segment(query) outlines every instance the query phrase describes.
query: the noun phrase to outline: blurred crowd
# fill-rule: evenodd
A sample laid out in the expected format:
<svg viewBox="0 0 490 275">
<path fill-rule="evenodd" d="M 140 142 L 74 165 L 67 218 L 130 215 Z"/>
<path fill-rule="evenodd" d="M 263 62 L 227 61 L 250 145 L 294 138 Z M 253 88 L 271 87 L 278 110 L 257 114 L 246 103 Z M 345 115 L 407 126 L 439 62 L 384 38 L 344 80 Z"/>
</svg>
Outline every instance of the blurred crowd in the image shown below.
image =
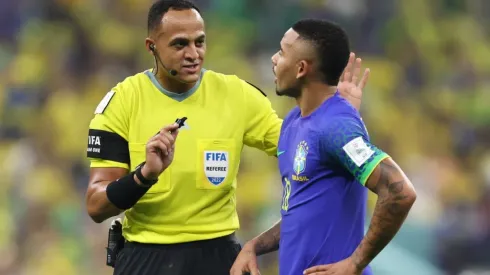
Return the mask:
<svg viewBox="0 0 490 275">
<path fill-rule="evenodd" d="M 205 67 L 219 72 L 235 74 L 263 88 L 282 118 L 295 103 L 289 99 L 275 97 L 270 57 L 278 48 L 282 35 L 298 18 L 311 17 L 332 19 L 345 27 L 351 38 L 353 49 L 371 69 L 371 76 L 363 98 L 362 115 L 374 143 L 390 154 L 404 169 L 417 189 L 418 199 L 404 227 L 390 246 L 403 254 L 387 253 L 372 265 L 382 274 L 482 274 L 490 269 L 490 30 L 490 2 L 483 0 L 267 0 L 203 0 L 195 2 L 201 7 L 207 25 L 208 49 Z M 86 214 L 84 197 L 88 178 L 88 162 L 85 157 L 88 124 L 97 104 L 111 87 L 128 76 L 152 67 L 153 61 L 145 46 L 147 12 L 152 0 L 5 0 L 0 2 L 0 274 L 111 274 L 111 269 L 105 266 L 105 250 L 108 224 L 94 224 Z M 245 148 L 239 176 L 238 203 L 241 222 L 240 238 L 245 241 L 264 230 L 279 218 L 281 187 L 275 160 L 256 150 Z M 260 258 L 263 274 L 276 274 L 276 253 Z M 370 212 L 377 198 L 369 196 Z M 416 265 L 422 272 L 407 272 Z"/>
</svg>

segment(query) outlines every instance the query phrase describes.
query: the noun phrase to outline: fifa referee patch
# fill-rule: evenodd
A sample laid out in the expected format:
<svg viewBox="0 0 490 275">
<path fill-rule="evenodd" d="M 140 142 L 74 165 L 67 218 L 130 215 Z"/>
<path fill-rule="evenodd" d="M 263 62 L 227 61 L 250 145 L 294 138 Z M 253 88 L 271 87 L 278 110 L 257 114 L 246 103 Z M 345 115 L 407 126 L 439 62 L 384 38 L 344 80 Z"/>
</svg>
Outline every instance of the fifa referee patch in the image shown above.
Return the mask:
<svg viewBox="0 0 490 275">
<path fill-rule="evenodd" d="M 346 153 L 351 159 L 358 167 L 362 166 L 374 153 L 374 152 L 364 141 L 362 137 L 357 137 L 352 140 L 346 144 L 343 148 L 343 149 Z"/>
<path fill-rule="evenodd" d="M 211 183 L 216 186 L 222 183 L 225 179 L 228 173 L 229 165 L 229 153 L 226 151 L 204 151 L 204 171 L 207 179 Z"/>
</svg>

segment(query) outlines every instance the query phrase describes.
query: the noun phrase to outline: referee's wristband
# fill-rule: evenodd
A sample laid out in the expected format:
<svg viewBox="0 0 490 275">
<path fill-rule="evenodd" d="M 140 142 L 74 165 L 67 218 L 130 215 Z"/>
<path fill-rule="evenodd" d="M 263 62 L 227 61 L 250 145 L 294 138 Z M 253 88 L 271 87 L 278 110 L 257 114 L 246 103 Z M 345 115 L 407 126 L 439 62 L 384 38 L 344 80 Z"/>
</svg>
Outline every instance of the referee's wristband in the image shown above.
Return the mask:
<svg viewBox="0 0 490 275">
<path fill-rule="evenodd" d="M 119 209 L 126 210 L 134 206 L 141 197 L 150 189 L 152 185 L 140 185 L 135 181 L 134 177 L 135 173 L 141 169 L 141 165 L 135 172 L 132 172 L 125 176 L 117 180 L 112 182 L 107 186 L 106 190 L 106 194 L 109 201 L 115 206 Z M 145 184 L 148 182 L 143 182 L 139 176 L 138 178 L 141 182 Z"/>
</svg>

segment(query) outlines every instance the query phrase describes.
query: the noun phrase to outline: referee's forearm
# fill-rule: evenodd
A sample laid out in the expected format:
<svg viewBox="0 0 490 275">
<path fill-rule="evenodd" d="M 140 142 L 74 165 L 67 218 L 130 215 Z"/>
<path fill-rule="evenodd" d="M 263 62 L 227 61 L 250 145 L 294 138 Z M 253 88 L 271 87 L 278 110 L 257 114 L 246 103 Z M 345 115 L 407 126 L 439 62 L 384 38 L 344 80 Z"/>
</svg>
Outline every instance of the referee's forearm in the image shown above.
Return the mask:
<svg viewBox="0 0 490 275">
<path fill-rule="evenodd" d="M 269 253 L 275 251 L 279 249 L 280 233 L 281 220 L 280 220 L 275 224 L 268 230 L 264 232 L 252 240 L 253 248 L 256 254 L 257 255 L 261 255 Z"/>
<path fill-rule="evenodd" d="M 113 216 L 119 215 L 123 211 L 116 207 L 108 200 L 106 192 L 106 188 L 110 181 L 104 181 L 91 184 L 91 188 L 88 189 L 87 196 L 87 210 L 89 215 L 96 223 L 100 223 Z"/>
</svg>

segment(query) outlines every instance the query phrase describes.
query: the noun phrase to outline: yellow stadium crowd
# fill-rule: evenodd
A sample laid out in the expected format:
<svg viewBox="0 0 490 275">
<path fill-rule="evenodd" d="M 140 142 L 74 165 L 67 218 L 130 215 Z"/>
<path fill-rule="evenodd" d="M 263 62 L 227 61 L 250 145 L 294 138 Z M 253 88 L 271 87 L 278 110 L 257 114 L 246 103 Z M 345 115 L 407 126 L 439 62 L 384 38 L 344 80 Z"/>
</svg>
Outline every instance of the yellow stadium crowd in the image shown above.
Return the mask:
<svg viewBox="0 0 490 275">
<path fill-rule="evenodd" d="M 361 113 L 374 143 L 392 156 L 404 169 L 417 189 L 418 199 L 402 231 L 393 244 L 439 271 L 454 274 L 471 269 L 490 270 L 490 92 L 490 22 L 483 11 L 490 11 L 490 4 L 484 1 L 365 0 L 251 1 L 204 0 L 195 2 L 201 6 L 207 23 L 208 49 L 205 68 L 237 75 L 263 88 L 282 118 L 296 102 L 275 96 L 269 57 L 276 51 L 283 33 L 297 19 L 308 16 L 330 18 L 342 24 L 351 36 L 353 49 L 371 70 L 371 76 L 364 94 Z M 86 213 L 84 197 L 88 176 L 88 162 L 85 157 L 88 125 L 97 104 L 111 87 L 128 76 L 151 67 L 154 61 L 144 48 L 147 10 L 152 2 L 148 0 L 44 0 L 40 1 L 0 1 L 0 14 L 0 184 L 0 274 L 111 274 L 111 269 L 104 265 L 108 224 L 94 224 Z M 276 160 L 256 150 L 245 148 L 238 183 L 238 204 L 241 221 L 240 239 L 246 240 L 267 228 L 279 217 L 281 187 Z M 262 274 L 276 274 L 276 254 L 261 257 Z M 390 261 L 379 260 L 379 269 L 390 269 Z M 376 198 L 370 195 L 369 201 L 372 209 Z"/>
</svg>

